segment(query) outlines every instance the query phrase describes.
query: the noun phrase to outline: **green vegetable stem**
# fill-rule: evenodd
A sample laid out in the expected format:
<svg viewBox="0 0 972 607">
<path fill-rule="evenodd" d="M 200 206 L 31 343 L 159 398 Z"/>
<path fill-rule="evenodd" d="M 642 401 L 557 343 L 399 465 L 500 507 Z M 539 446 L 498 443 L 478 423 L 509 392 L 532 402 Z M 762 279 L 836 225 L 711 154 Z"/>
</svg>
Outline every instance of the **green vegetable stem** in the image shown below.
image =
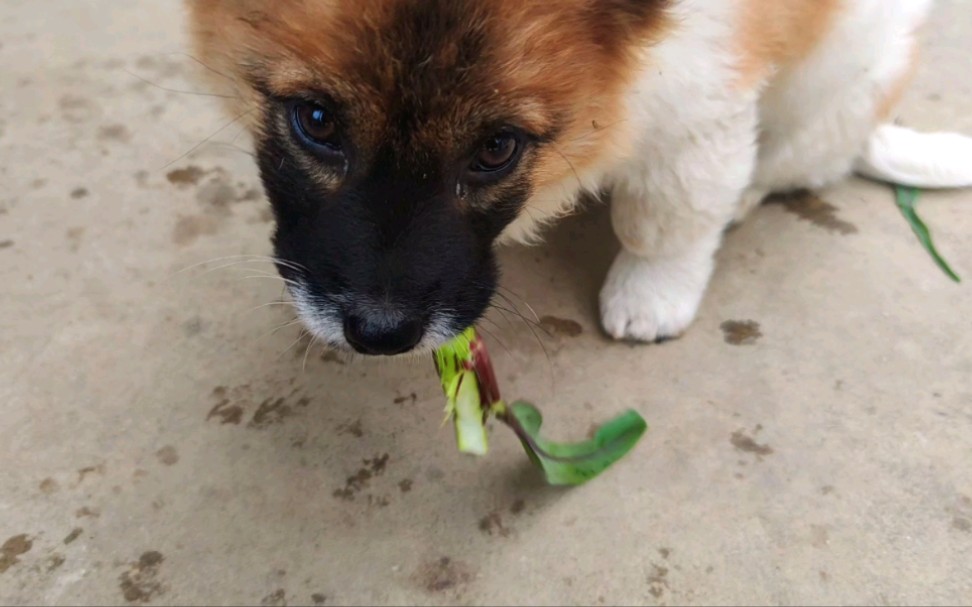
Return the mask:
<svg viewBox="0 0 972 607">
<path fill-rule="evenodd" d="M 508 406 L 501 397 L 494 370 L 485 344 L 472 327 L 435 352 L 434 359 L 447 400 L 446 417 L 453 420 L 458 448 L 461 452 L 482 456 L 489 450 L 485 422 L 492 415 L 511 428 L 520 440 L 531 461 L 542 470 L 548 483 L 555 485 L 579 485 L 597 476 L 628 453 L 640 439 L 649 427 L 636 411 L 629 410 L 600 427 L 592 439 L 578 443 L 557 443 L 541 438 L 540 431 L 543 419 L 539 410 L 529 402 L 517 401 Z"/>
</svg>

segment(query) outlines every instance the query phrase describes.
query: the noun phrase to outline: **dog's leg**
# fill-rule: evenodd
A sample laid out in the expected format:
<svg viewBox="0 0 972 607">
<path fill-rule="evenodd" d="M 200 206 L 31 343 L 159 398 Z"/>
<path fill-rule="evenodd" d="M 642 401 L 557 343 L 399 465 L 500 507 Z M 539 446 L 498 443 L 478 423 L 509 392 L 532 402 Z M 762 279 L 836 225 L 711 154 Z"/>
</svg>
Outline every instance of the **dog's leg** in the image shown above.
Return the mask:
<svg viewBox="0 0 972 607">
<path fill-rule="evenodd" d="M 759 106 L 761 143 L 753 179 L 737 218 L 756 206 L 766 193 L 823 188 L 849 175 L 863 152 L 866 162 L 861 163 L 869 175 L 887 180 L 935 187 L 964 184 L 972 173 L 963 164 L 961 138 L 919 136 L 887 126 L 874 133 L 876 127 L 887 120 L 915 70 L 918 55 L 916 32 L 930 8 L 929 0 L 905 0 L 897 2 L 850 2 L 841 21 L 805 60 L 781 73 L 762 92 Z M 890 166 L 903 169 L 897 176 Z"/>
<path fill-rule="evenodd" d="M 674 125 L 651 137 L 637 162 L 627 167 L 613 184 L 612 223 L 623 248 L 615 261 L 599 296 L 603 327 L 613 338 L 652 342 L 677 337 L 690 325 L 695 316 L 713 269 L 713 256 L 720 244 L 724 229 L 733 217 L 750 178 L 756 154 L 755 134 L 756 110 L 753 104 L 701 125 Z"/>
</svg>

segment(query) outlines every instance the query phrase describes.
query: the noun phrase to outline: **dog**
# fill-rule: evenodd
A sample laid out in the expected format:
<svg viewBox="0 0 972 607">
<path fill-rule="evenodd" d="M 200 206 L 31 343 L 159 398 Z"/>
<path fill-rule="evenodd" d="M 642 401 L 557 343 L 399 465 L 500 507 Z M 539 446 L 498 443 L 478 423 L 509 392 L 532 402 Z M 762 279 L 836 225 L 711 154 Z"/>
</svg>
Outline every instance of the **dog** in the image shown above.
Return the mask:
<svg viewBox="0 0 972 607">
<path fill-rule="evenodd" d="M 613 227 L 622 247 L 599 294 L 603 329 L 614 338 L 655 342 L 679 336 L 692 322 L 704 294 L 724 232 L 770 194 L 823 187 L 856 172 L 875 178 L 923 187 L 972 185 L 972 139 L 950 134 L 918 134 L 888 123 L 917 63 L 919 32 L 931 5 L 924 0 L 187 0 L 198 60 L 235 83 L 229 109 L 253 134 L 261 177 L 275 216 L 274 254 L 301 319 L 317 338 L 333 347 L 373 355 L 393 355 L 435 347 L 477 321 L 492 299 L 499 275 L 493 246 L 504 241 L 535 242 L 544 226 L 575 209 L 582 192 L 609 192 Z"/>
</svg>

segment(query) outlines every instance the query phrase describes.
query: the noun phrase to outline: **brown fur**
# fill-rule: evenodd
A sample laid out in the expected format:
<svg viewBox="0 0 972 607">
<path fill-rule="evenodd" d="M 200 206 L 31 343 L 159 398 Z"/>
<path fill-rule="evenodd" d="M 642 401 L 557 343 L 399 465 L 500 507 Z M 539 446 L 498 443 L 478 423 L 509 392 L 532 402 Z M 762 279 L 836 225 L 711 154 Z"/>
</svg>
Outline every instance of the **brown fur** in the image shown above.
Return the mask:
<svg viewBox="0 0 972 607">
<path fill-rule="evenodd" d="M 742 88 L 748 88 L 759 84 L 775 70 L 797 62 L 807 56 L 828 32 L 842 6 L 842 0 L 739 0 L 736 44 L 738 83 Z"/>
<path fill-rule="evenodd" d="M 532 185 L 536 190 L 569 177 L 616 146 L 622 129 L 614 128 L 622 111 L 622 91 L 638 66 L 627 50 L 658 38 L 666 28 L 663 0 L 296 0 L 189 0 L 200 59 L 219 71 L 232 75 L 242 93 L 234 111 L 259 119 L 267 91 L 278 96 L 329 95 L 351 109 L 349 119 L 358 147 L 365 158 L 381 144 L 397 137 L 395 148 L 450 157 L 482 133 L 476 130 L 488 123 L 511 123 L 550 142 L 538 147 L 530 163 Z M 248 121 L 259 132 L 260 119 Z"/>
</svg>

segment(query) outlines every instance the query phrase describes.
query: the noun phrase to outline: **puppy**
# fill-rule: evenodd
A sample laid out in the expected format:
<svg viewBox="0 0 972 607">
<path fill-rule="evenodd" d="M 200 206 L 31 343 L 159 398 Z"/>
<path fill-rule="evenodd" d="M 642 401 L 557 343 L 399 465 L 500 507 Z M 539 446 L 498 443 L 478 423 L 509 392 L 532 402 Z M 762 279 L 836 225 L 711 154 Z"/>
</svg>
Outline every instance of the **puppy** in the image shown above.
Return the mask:
<svg viewBox="0 0 972 607">
<path fill-rule="evenodd" d="M 923 186 L 972 184 L 972 149 L 967 138 L 918 134 L 884 125 L 915 66 L 917 35 L 931 0 L 188 0 L 198 59 L 236 84 L 230 111 L 252 129 L 262 179 L 276 217 L 275 252 L 302 320 L 318 338 L 332 346 L 379 356 L 436 346 L 475 322 L 488 306 L 498 279 L 493 247 L 500 240 L 533 241 L 545 224 L 572 211 L 581 192 L 610 192 L 614 230 L 623 246 L 599 294 L 603 327 L 613 337 L 651 342 L 678 336 L 691 324 L 705 291 L 724 229 L 771 193 L 826 186 L 857 168 L 866 175 Z"/>
</svg>

